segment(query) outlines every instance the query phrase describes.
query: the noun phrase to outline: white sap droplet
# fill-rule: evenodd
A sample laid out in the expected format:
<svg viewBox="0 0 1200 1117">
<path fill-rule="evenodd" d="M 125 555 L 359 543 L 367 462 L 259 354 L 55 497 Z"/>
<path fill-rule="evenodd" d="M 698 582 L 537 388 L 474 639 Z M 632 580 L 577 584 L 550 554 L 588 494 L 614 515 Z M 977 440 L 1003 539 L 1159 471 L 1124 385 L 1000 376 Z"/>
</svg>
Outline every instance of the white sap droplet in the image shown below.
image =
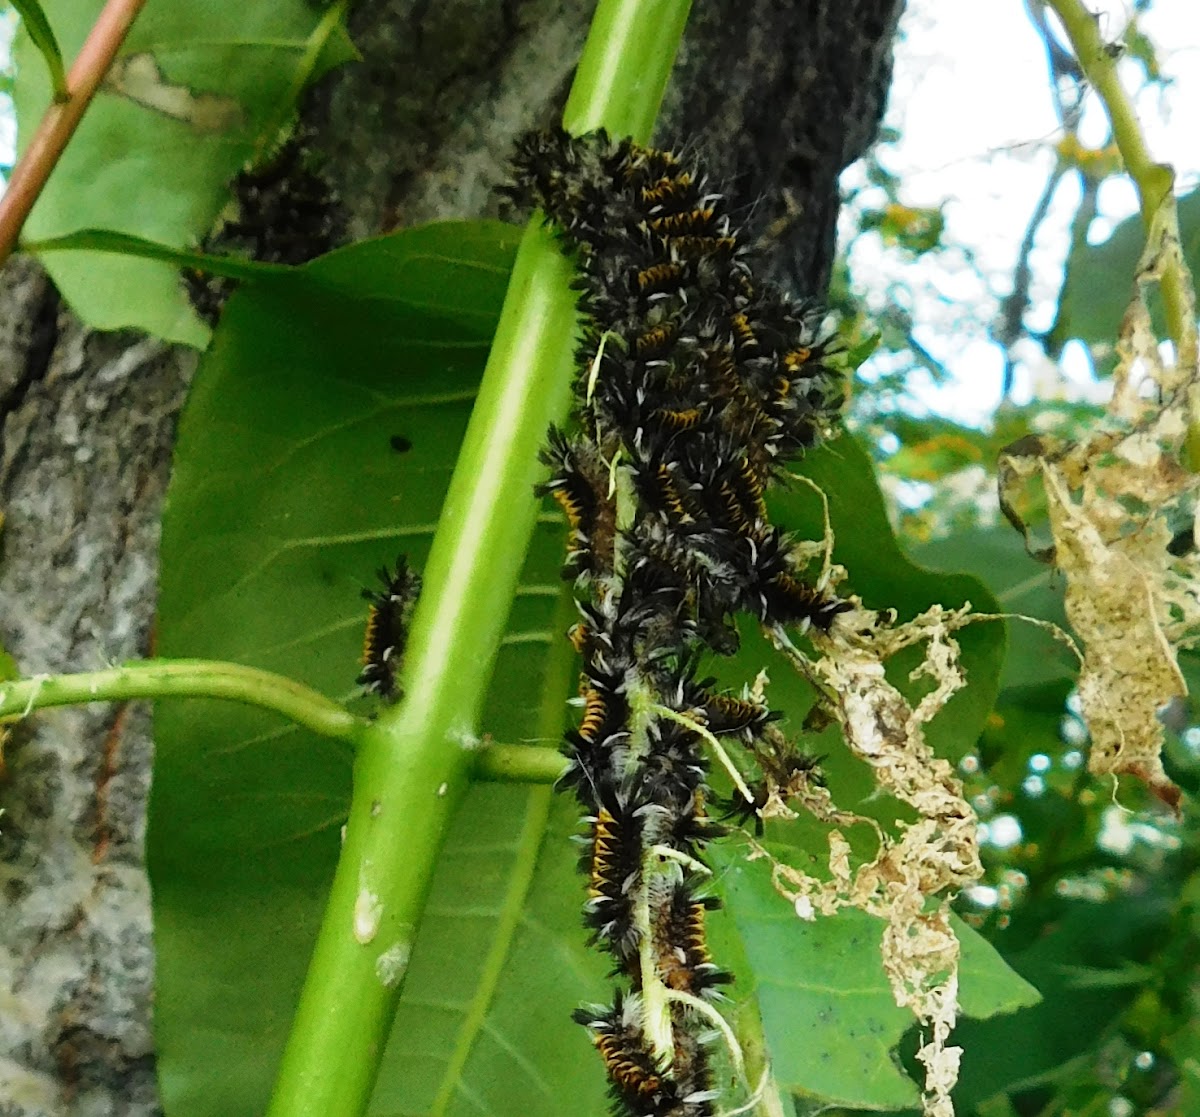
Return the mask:
<svg viewBox="0 0 1200 1117">
<path fill-rule="evenodd" d="M 375 970 L 378 978 L 385 987 L 392 988 L 399 984 L 406 970 L 411 952 L 410 946 L 405 943 L 397 943 L 380 955 L 376 962 Z"/>
<path fill-rule="evenodd" d="M 373 940 L 379 929 L 384 908 L 377 895 L 366 888 L 362 888 L 357 895 L 354 912 L 354 936 L 359 943 L 366 944 Z"/>
</svg>

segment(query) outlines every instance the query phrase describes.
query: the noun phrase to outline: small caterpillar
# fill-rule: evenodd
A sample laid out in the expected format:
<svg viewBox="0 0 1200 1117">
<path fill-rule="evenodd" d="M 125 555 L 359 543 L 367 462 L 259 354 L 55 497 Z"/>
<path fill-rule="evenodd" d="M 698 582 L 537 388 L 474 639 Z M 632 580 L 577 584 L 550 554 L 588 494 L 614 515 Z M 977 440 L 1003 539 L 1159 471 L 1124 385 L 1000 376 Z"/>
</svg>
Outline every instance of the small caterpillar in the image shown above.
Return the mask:
<svg viewBox="0 0 1200 1117">
<path fill-rule="evenodd" d="M 383 566 L 376 572 L 383 589 L 364 589 L 361 596 L 370 603 L 362 654 L 362 668 L 357 680 L 358 684 L 389 702 L 399 699 L 398 672 L 407 639 L 408 621 L 420 589 L 421 577 L 408 567 L 405 557 L 399 556 L 394 572 Z"/>
</svg>

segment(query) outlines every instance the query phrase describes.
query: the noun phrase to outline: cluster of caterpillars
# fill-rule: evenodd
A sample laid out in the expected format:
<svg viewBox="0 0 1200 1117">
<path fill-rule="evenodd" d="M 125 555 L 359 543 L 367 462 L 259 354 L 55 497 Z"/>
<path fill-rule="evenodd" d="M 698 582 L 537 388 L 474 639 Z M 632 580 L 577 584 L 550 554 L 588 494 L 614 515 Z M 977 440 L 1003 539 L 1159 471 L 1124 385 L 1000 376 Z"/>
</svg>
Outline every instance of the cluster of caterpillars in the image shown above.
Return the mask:
<svg viewBox="0 0 1200 1117">
<path fill-rule="evenodd" d="M 566 574 L 579 582 L 581 620 L 570 635 L 583 660 L 581 723 L 565 739 L 571 766 L 565 779 L 585 809 L 586 922 L 623 983 L 612 1005 L 583 1008 L 575 1017 L 589 1028 L 607 1069 L 615 1113 L 629 1117 L 708 1117 L 716 1101 L 707 1042 L 713 1033 L 710 1004 L 731 977 L 712 961 L 705 939 L 705 915 L 716 903 L 706 892 L 702 848 L 722 830 L 706 808 L 708 748 L 733 739 L 752 746 L 767 733 L 771 714 L 760 698 L 721 693 L 698 675 L 698 659 L 707 649 L 728 655 L 737 649 L 736 614 L 748 613 L 762 623 L 829 627 L 846 604 L 805 579 L 787 536 L 769 522 L 763 495 L 789 458 L 818 443 L 834 424 L 844 394 L 815 310 L 756 278 L 722 196 L 710 191 L 702 172 L 675 155 L 595 133 L 577 138 L 554 131 L 523 140 L 516 159 L 516 199 L 545 211 L 578 261 L 583 336 L 577 355 L 576 405 L 570 433 L 552 429 L 543 457 L 552 472 L 544 487 L 565 511 L 570 530 Z"/>
</svg>

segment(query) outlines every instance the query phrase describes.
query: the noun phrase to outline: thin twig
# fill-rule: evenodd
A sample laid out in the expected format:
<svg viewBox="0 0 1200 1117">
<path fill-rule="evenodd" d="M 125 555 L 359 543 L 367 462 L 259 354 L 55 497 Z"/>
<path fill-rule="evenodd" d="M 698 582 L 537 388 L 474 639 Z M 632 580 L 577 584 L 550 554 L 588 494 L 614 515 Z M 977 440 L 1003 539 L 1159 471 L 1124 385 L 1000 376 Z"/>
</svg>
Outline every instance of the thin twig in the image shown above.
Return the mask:
<svg viewBox="0 0 1200 1117">
<path fill-rule="evenodd" d="M 1098 213 L 1098 194 L 1103 178 L 1079 168 L 1082 195 L 1069 229 L 1069 243 L 1065 258 L 1067 262 L 1055 301 L 1058 308 L 1055 321 L 1048 332 L 1038 338 L 1050 358 L 1057 361 L 1064 349 L 1066 332 L 1064 325 L 1064 300 L 1070 280 L 1071 262 L 1081 260 L 1087 244 L 1088 232 Z"/>
<path fill-rule="evenodd" d="M 1016 362 L 1016 344 L 1025 333 L 1024 316 L 1030 305 L 1033 273 L 1030 258 L 1038 232 L 1048 216 L 1052 200 L 1067 169 L 1061 158 L 1056 163 L 1047 179 L 1040 197 L 1030 217 L 1019 251 L 1017 263 L 1014 270 L 1012 292 L 1001 302 L 999 327 L 996 331 L 996 340 L 1004 347 L 1005 363 L 1002 387 L 1002 398 L 1007 400 L 1012 393 Z"/>
<path fill-rule="evenodd" d="M 23 225 L 116 55 L 146 0 L 108 0 L 73 64 L 67 78 L 67 100 L 50 104 L 29 145 L 15 166 L 0 204 L 0 265 L 12 254 Z"/>
</svg>

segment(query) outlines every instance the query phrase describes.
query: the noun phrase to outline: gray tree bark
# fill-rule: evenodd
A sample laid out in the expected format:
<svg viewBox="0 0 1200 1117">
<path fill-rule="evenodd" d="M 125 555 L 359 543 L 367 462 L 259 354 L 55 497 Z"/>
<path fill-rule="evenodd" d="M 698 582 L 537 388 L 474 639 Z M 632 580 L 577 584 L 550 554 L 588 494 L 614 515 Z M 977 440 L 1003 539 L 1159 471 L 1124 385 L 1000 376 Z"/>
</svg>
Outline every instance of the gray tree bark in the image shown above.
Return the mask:
<svg viewBox="0 0 1200 1117">
<path fill-rule="evenodd" d="M 152 750 L 147 709 L 137 706 L 66 709 L 37 715 L 12 727 L 0 780 L 5 811 L 0 820 L 0 1117 L 146 1115 L 158 1112 L 151 1027 L 153 950 L 142 846 Z M 198 355 L 141 336 L 89 332 L 64 305 L 35 263 L 14 258 L 0 276 L 0 646 L 14 656 L 23 675 L 92 669 L 152 651 L 159 515 L 168 479 L 174 426 Z M 351 28 L 365 61 L 331 76 L 311 97 L 306 114 L 355 238 L 432 219 L 491 214 L 514 139 L 527 129 L 553 122 L 561 107 L 594 5 L 580 1 L 392 0 L 358 7 Z M 696 149 L 734 196 L 748 200 L 746 223 L 769 239 L 775 274 L 803 293 L 822 291 L 832 263 L 838 173 L 864 150 L 877 127 L 890 75 L 891 44 L 902 0 L 712 0 L 696 5 L 663 114 L 659 141 Z"/>
</svg>

